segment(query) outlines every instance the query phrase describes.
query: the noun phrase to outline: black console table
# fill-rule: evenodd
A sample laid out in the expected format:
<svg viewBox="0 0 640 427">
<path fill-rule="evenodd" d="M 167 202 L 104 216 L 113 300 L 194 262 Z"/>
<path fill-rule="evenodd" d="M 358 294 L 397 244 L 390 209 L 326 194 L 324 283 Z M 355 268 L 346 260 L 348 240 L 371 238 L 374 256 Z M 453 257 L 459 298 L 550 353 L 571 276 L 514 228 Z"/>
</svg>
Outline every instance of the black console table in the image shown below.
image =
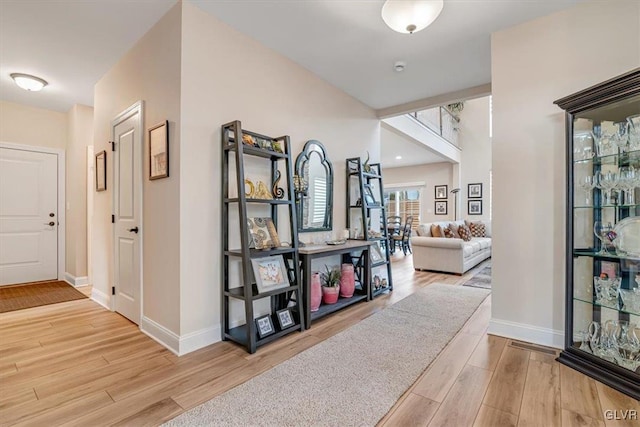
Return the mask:
<svg viewBox="0 0 640 427">
<path fill-rule="evenodd" d="M 298 251 L 302 265 L 302 276 L 303 310 L 305 317 L 304 328 L 310 328 L 312 321 L 322 317 L 358 302 L 371 299 L 370 281 L 370 264 L 369 247 L 376 242 L 360 240 L 348 240 L 344 245 L 331 245 L 325 244 L 300 247 Z M 310 312 L 311 299 L 310 292 L 312 269 L 312 260 L 327 257 L 341 254 L 343 263 L 353 263 L 356 286 L 355 294 L 350 298 L 341 298 L 334 304 L 322 304 L 317 312 Z"/>
</svg>

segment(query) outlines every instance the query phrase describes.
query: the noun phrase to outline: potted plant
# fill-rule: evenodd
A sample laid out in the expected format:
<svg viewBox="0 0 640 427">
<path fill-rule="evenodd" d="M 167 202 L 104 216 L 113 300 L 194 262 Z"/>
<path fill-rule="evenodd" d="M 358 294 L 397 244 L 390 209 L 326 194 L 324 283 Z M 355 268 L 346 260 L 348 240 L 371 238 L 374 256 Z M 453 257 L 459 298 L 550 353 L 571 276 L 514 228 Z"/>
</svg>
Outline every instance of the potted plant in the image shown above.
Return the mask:
<svg viewBox="0 0 640 427">
<path fill-rule="evenodd" d="M 330 268 L 327 266 L 325 266 L 326 271 L 321 274 L 322 283 L 323 303 L 328 304 L 333 304 L 337 302 L 339 294 L 340 288 L 341 270 L 338 268 Z"/>
</svg>

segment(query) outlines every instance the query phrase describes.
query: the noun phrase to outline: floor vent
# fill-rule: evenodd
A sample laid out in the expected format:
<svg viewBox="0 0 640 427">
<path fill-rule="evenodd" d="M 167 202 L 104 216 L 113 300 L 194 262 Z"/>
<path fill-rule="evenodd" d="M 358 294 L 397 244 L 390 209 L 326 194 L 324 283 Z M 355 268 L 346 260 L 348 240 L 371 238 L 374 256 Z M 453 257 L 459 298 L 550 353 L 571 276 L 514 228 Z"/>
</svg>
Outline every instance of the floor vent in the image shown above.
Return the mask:
<svg viewBox="0 0 640 427">
<path fill-rule="evenodd" d="M 557 351 L 553 349 L 545 347 L 520 342 L 516 341 L 511 341 L 509 345 L 512 347 L 529 350 L 544 353 L 546 354 L 557 355 Z"/>
</svg>

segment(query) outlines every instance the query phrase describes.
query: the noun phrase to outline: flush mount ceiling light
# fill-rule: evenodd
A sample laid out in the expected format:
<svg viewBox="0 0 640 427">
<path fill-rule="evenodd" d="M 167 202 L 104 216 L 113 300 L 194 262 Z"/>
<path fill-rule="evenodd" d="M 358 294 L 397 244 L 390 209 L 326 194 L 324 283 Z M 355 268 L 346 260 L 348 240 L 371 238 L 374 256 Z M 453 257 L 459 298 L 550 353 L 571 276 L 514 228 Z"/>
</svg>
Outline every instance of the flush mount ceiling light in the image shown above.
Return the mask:
<svg viewBox="0 0 640 427">
<path fill-rule="evenodd" d="M 397 160 L 401 160 L 402 158 L 403 157 L 399 155 L 394 158 Z"/>
<path fill-rule="evenodd" d="M 48 82 L 42 79 L 35 76 L 30 75 L 21 73 L 11 73 L 10 76 L 20 88 L 29 91 L 39 91 L 49 84 Z"/>
<path fill-rule="evenodd" d="M 382 18 L 387 25 L 392 29 L 400 33 L 411 34 L 425 28 L 435 21 L 443 9 L 443 0 L 387 0 L 382 7 Z"/>
</svg>

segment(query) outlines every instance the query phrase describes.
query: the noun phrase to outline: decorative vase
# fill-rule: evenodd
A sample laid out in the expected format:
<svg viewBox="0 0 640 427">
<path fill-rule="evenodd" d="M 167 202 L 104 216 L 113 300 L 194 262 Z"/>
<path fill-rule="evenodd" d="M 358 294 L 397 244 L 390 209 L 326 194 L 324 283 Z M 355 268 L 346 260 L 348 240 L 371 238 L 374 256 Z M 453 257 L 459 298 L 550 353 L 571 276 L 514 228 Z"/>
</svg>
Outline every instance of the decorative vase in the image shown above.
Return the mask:
<svg viewBox="0 0 640 427">
<path fill-rule="evenodd" d="M 348 263 L 344 263 L 341 267 L 340 293 L 340 297 L 349 298 L 353 296 L 355 289 L 355 285 L 354 268 L 353 264 Z"/>
<path fill-rule="evenodd" d="M 313 312 L 318 311 L 321 303 L 322 297 L 322 289 L 320 277 L 320 273 L 313 273 L 311 278 L 310 295 L 310 311 Z"/>
<path fill-rule="evenodd" d="M 333 287 L 322 286 L 322 300 L 324 304 L 334 304 L 337 302 L 340 291 L 340 285 Z"/>
</svg>

